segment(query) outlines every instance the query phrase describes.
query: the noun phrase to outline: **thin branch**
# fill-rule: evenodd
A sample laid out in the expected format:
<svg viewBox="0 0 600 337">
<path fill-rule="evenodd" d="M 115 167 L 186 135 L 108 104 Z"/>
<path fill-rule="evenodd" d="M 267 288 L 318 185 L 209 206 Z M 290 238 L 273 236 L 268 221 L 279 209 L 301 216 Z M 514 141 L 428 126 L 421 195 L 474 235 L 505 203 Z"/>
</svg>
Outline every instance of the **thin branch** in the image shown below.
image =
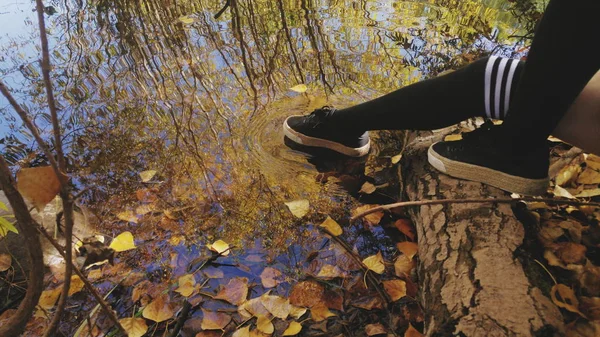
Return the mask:
<svg viewBox="0 0 600 337">
<path fill-rule="evenodd" d="M 390 210 L 391 209 L 412 206 L 436 205 L 441 204 L 451 204 L 458 203 L 456 204 L 471 203 L 515 203 L 519 201 L 532 202 L 542 202 L 550 204 L 560 204 L 586 206 L 595 206 L 600 207 L 600 202 L 586 202 L 575 200 L 568 200 L 548 198 L 523 197 L 519 198 L 485 198 L 463 199 L 448 199 L 426 200 L 411 201 L 399 202 L 375 207 L 349 218 L 351 222 L 374 212 Z"/>
<path fill-rule="evenodd" d="M 109 318 L 113 323 L 120 331 L 126 335 L 126 331 L 120 323 L 115 313 L 105 301 L 103 298 L 92 285 L 82 272 L 75 266 L 72 261 L 65 261 L 70 264 L 73 270 L 79 277 L 83 282 L 85 287 L 93 296 Z M 40 233 L 52 244 L 65 259 L 65 251 L 63 251 L 63 247 L 60 246 L 44 228 L 38 226 L 37 228 Z"/>
</svg>

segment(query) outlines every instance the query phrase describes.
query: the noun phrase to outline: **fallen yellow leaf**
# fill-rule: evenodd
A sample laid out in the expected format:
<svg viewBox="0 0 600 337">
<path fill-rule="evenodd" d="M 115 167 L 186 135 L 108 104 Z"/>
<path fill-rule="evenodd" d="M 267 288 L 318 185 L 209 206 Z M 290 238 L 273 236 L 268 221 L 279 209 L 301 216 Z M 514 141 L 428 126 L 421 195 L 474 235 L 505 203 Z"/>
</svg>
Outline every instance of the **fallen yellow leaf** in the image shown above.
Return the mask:
<svg viewBox="0 0 600 337">
<path fill-rule="evenodd" d="M 378 211 L 364 216 L 364 218 L 368 224 L 372 225 L 376 225 L 380 222 L 384 215 L 383 211 Z M 355 216 L 363 212 L 375 207 L 377 207 L 380 205 L 364 205 L 359 207 L 358 207 L 352 211 L 352 215 Z"/>
<path fill-rule="evenodd" d="M 462 134 L 453 134 L 445 136 L 444 141 L 457 141 L 462 139 Z"/>
<path fill-rule="evenodd" d="M 418 250 L 418 246 L 416 243 L 412 242 L 404 241 L 406 242 L 401 242 L 397 243 L 397 246 L 398 250 L 408 257 L 410 259 L 411 259 L 417 254 Z"/>
<path fill-rule="evenodd" d="M 402 158 L 402 154 L 398 154 L 398 155 L 391 157 L 391 160 L 392 164 L 397 164 L 401 159 Z"/>
<path fill-rule="evenodd" d="M 302 307 L 294 306 L 296 305 L 291 305 L 290 316 L 296 319 L 298 319 L 306 313 L 307 309 Z"/>
<path fill-rule="evenodd" d="M 201 325 L 201 329 L 206 330 L 213 330 L 217 329 L 222 330 L 228 325 L 231 320 L 231 316 L 225 313 L 221 313 L 202 309 L 203 316 Z"/>
<path fill-rule="evenodd" d="M 343 277 L 347 276 L 342 272 L 342 270 L 336 266 L 331 265 L 329 264 L 325 264 L 321 269 L 318 274 L 317 277 L 329 280 L 335 278 L 339 277 Z"/>
<path fill-rule="evenodd" d="M 283 333 L 282 336 L 294 336 L 298 334 L 302 329 L 302 325 L 300 323 L 293 321 L 292 321 Z"/>
<path fill-rule="evenodd" d="M 305 84 L 298 84 L 298 85 L 291 87 L 290 90 L 300 93 L 302 93 L 306 92 L 308 88 L 307 87 Z"/>
<path fill-rule="evenodd" d="M 147 332 L 148 328 L 145 319 L 141 318 L 132 318 L 125 318 L 118 320 L 126 331 L 128 337 L 141 337 Z"/>
<path fill-rule="evenodd" d="M 124 221 L 130 222 L 137 223 L 138 221 L 137 215 L 132 211 L 131 210 L 127 210 L 116 214 L 117 218 Z"/>
<path fill-rule="evenodd" d="M 317 322 L 323 321 L 329 317 L 336 316 L 335 314 L 331 312 L 327 306 L 322 302 L 319 302 L 311 308 L 311 316 L 314 321 Z"/>
<path fill-rule="evenodd" d="M 257 316 L 257 323 L 256 321 L 257 328 L 260 332 L 271 335 L 274 331 L 274 327 L 271 321 L 271 319 L 266 316 Z"/>
<path fill-rule="evenodd" d="M 381 274 L 385 271 L 385 267 L 381 253 L 382 252 L 379 252 L 375 255 L 373 255 L 366 258 L 362 261 L 365 266 L 370 270 L 376 273 Z"/>
<path fill-rule="evenodd" d="M 84 286 L 84 282 L 76 275 L 73 275 L 71 278 L 71 283 L 69 289 L 68 296 L 72 296 L 74 294 L 82 290 Z"/>
<path fill-rule="evenodd" d="M 309 201 L 305 199 L 300 199 L 302 200 L 298 200 L 287 202 L 285 202 L 286 206 L 288 207 L 292 214 L 298 218 L 301 218 L 308 213 L 309 209 Z"/>
<path fill-rule="evenodd" d="M 249 319 L 253 317 L 268 315 L 269 311 L 265 308 L 260 297 L 258 297 L 246 301 L 238 306 L 238 311 L 240 315 L 246 319 Z"/>
<path fill-rule="evenodd" d="M 359 193 L 370 194 L 371 194 L 377 190 L 377 187 L 371 183 L 369 182 L 365 182 L 361 187 Z"/>
<path fill-rule="evenodd" d="M 161 295 L 148 304 L 143 310 L 142 314 L 144 318 L 154 321 L 158 323 L 165 321 L 173 317 L 174 313 L 173 309 L 171 305 L 168 301 L 167 295 Z"/>
<path fill-rule="evenodd" d="M 195 285 L 196 284 L 194 275 L 192 274 L 187 274 L 180 277 L 179 276 L 178 283 L 178 288 L 174 291 L 180 293 L 183 297 L 188 297 L 196 290 Z"/>
<path fill-rule="evenodd" d="M 141 178 L 142 182 L 147 182 L 151 180 L 155 175 L 158 172 L 155 170 L 147 170 L 139 173 L 139 174 Z"/>
<path fill-rule="evenodd" d="M 128 231 L 125 231 L 117 236 L 111 243 L 109 247 L 113 249 L 117 252 L 127 251 L 128 250 L 135 249 L 136 247 L 134 243 L 134 239 L 132 233 Z"/>
<path fill-rule="evenodd" d="M 185 24 L 190 24 L 194 22 L 194 19 L 186 15 L 185 15 L 178 18 L 179 21 Z"/>
<path fill-rule="evenodd" d="M 60 190 L 60 182 L 52 167 L 48 166 L 42 166 L 44 167 L 24 168 L 17 172 L 17 188 L 20 193 L 36 207 L 38 211 L 43 209 L 45 205 L 54 199 Z"/>
<path fill-rule="evenodd" d="M 265 294 L 260 297 L 263 305 L 273 316 L 285 320 L 288 316 L 291 309 L 292 309 L 288 299 L 278 296 Z"/>
<path fill-rule="evenodd" d="M 230 251 L 230 247 L 225 241 L 221 240 L 217 240 L 209 246 L 209 249 L 223 256 L 225 256 L 229 255 Z"/>
<path fill-rule="evenodd" d="M 342 228 L 339 225 L 335 220 L 328 216 L 323 223 L 320 224 L 320 227 L 323 227 L 333 235 L 336 236 L 341 235 L 343 232 Z"/>
<path fill-rule="evenodd" d="M 40 297 L 38 304 L 40 307 L 46 310 L 49 310 L 53 308 L 57 301 L 62 289 L 63 288 L 59 287 L 51 290 L 47 290 L 43 291 Z"/>
<path fill-rule="evenodd" d="M 391 280 L 387 281 L 383 281 L 384 288 L 390 297 L 392 301 L 395 301 L 400 299 L 405 296 L 406 296 L 406 285 L 405 281 L 401 280 Z"/>
</svg>

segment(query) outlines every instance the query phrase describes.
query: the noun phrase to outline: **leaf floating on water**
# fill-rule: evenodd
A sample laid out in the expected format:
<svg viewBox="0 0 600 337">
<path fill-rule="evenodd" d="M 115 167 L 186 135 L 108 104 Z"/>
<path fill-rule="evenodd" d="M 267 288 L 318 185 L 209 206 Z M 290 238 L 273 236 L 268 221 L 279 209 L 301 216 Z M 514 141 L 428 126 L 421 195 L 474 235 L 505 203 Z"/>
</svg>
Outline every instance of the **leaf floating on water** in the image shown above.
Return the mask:
<svg viewBox="0 0 600 337">
<path fill-rule="evenodd" d="M 181 22 L 185 24 L 192 24 L 195 20 L 192 18 L 186 15 L 182 16 L 181 16 L 177 19 Z"/>
<path fill-rule="evenodd" d="M 191 274 L 187 274 L 178 278 L 178 287 L 175 291 L 185 297 L 189 297 L 196 289 L 195 284 L 196 286 L 195 276 Z"/>
<path fill-rule="evenodd" d="M 305 84 L 298 84 L 298 85 L 291 87 L 290 90 L 300 93 L 302 93 L 306 92 L 308 88 L 307 87 Z"/>
<path fill-rule="evenodd" d="M 372 336 L 386 334 L 387 332 L 383 325 L 378 323 L 376 324 L 369 324 L 365 326 L 365 332 L 368 336 Z"/>
<path fill-rule="evenodd" d="M 209 247 L 210 250 L 215 252 L 223 256 L 225 256 L 229 255 L 230 251 L 230 247 L 225 241 L 221 240 L 217 240 L 212 244 Z"/>
<path fill-rule="evenodd" d="M 8 254 L 0 254 L 0 272 L 3 272 L 9 269 L 12 263 L 12 259 L 10 255 Z"/>
<path fill-rule="evenodd" d="M 406 285 L 405 281 L 401 280 L 391 280 L 387 281 L 383 281 L 384 288 L 390 297 L 392 301 L 396 301 L 400 299 L 405 296 L 406 296 Z"/>
<path fill-rule="evenodd" d="M 230 280 L 228 284 L 223 287 L 215 297 L 215 299 L 221 299 L 235 305 L 239 305 L 245 302 L 248 294 L 248 278 L 237 277 Z"/>
<path fill-rule="evenodd" d="M 268 288 L 272 288 L 276 286 L 283 281 L 279 280 L 281 279 L 282 275 L 280 271 L 274 268 L 270 267 L 266 267 L 262 272 L 260 276 L 263 287 Z"/>
<path fill-rule="evenodd" d="M 150 181 L 153 177 L 154 177 L 157 172 L 156 170 L 147 170 L 139 173 L 140 176 L 143 183 Z"/>
<path fill-rule="evenodd" d="M 423 337 L 425 336 L 418 331 L 409 323 L 409 326 L 404 335 L 404 337 Z"/>
<path fill-rule="evenodd" d="M 53 168 L 49 166 L 43 166 L 45 167 L 27 168 L 23 168 L 16 173 L 17 181 L 17 188 L 23 197 L 27 199 L 39 210 L 43 209 L 45 205 L 54 199 L 60 190 L 60 182 Z"/>
<path fill-rule="evenodd" d="M 231 320 L 231 316 L 225 313 L 221 313 L 202 309 L 203 316 L 201 325 L 201 329 L 206 330 L 213 330 L 217 329 L 221 330 L 228 325 Z"/>
<path fill-rule="evenodd" d="M 383 258 L 380 251 L 375 255 L 373 255 L 366 258 L 362 261 L 365 266 L 370 270 L 378 274 L 382 274 L 385 270 L 385 266 L 383 260 Z"/>
<path fill-rule="evenodd" d="M 294 336 L 298 334 L 302 330 L 302 326 L 300 323 L 293 321 L 292 321 L 283 333 L 282 336 Z"/>
<path fill-rule="evenodd" d="M 309 205 L 310 207 L 309 201 L 305 199 L 300 199 L 302 200 L 298 200 L 287 202 L 285 202 L 286 206 L 288 207 L 292 214 L 298 218 L 301 218 L 307 214 L 309 210 Z"/>
<path fill-rule="evenodd" d="M 115 252 L 120 252 L 129 250 L 137 248 L 136 247 L 134 242 L 134 238 L 131 232 L 127 231 L 125 231 L 117 236 L 111 243 L 109 247 L 115 250 Z"/>
<path fill-rule="evenodd" d="M 174 312 L 170 303 L 169 303 L 166 295 L 161 295 L 145 307 L 142 313 L 143 317 L 149 319 L 158 323 L 165 321 L 173 317 Z"/>
<path fill-rule="evenodd" d="M 567 286 L 562 284 L 557 284 L 552 287 L 551 292 L 551 298 L 554 303 L 559 307 L 565 308 L 567 310 L 585 317 L 578 309 L 579 303 L 577 299 L 573 290 Z"/>
<path fill-rule="evenodd" d="M 128 337 L 141 337 L 147 332 L 148 328 L 145 319 L 141 318 L 137 318 L 133 317 L 134 318 L 124 318 L 119 320 L 119 321 L 127 333 Z"/>
<path fill-rule="evenodd" d="M 337 236 L 341 235 L 343 232 L 342 228 L 341 228 L 337 222 L 330 217 L 328 216 L 326 220 L 322 223 L 321 222 L 320 227 L 322 227 L 329 231 L 332 235 Z"/>
</svg>

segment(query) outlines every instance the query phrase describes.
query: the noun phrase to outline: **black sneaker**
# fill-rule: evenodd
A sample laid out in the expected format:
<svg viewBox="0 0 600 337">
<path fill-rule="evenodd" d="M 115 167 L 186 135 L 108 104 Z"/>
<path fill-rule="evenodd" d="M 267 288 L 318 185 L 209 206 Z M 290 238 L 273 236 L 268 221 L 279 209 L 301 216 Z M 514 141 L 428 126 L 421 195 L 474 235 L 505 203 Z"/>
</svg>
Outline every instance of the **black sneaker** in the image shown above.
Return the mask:
<svg viewBox="0 0 600 337">
<path fill-rule="evenodd" d="M 296 143 L 307 146 L 325 148 L 330 149 L 348 156 L 356 157 L 360 157 L 368 154 L 370 147 L 370 139 L 367 131 L 351 130 L 347 128 L 341 128 L 329 120 L 335 109 L 328 107 L 324 107 L 314 111 L 309 115 L 301 115 L 291 116 L 286 119 L 283 125 L 284 134 L 291 140 Z"/>
<path fill-rule="evenodd" d="M 454 177 L 480 182 L 511 192 L 524 195 L 540 195 L 545 193 L 548 187 L 549 151 L 545 142 L 536 145 L 524 144 L 523 148 L 515 151 L 513 147 L 507 145 L 501 138 L 501 126 L 495 126 L 490 120 L 475 131 L 463 134 L 463 139 L 456 141 L 443 141 L 431 145 L 428 151 L 428 162 L 438 170 Z"/>
</svg>

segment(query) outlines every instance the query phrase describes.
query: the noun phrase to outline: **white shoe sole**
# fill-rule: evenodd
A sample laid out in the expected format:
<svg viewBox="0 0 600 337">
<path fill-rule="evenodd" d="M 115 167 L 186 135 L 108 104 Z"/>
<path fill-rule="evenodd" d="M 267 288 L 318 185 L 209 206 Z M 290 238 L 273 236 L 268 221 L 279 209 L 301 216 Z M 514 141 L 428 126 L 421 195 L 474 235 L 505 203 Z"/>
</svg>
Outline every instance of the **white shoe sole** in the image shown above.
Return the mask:
<svg viewBox="0 0 600 337">
<path fill-rule="evenodd" d="M 288 124 L 289 117 L 300 117 L 298 116 L 290 116 L 284 121 L 283 127 L 284 135 L 294 142 L 305 146 L 326 148 L 352 157 L 361 157 L 368 154 L 370 147 L 370 138 L 365 146 L 357 148 L 352 148 L 336 142 L 304 135 L 292 129 Z"/>
<path fill-rule="evenodd" d="M 442 156 L 433 150 L 433 144 L 428 151 L 428 162 L 436 169 L 453 177 L 479 182 L 493 186 L 509 192 L 530 196 L 534 196 L 541 195 L 547 192 L 549 180 L 548 178 L 538 179 L 530 179 L 511 175 L 499 171 L 484 167 L 448 159 Z"/>
</svg>

